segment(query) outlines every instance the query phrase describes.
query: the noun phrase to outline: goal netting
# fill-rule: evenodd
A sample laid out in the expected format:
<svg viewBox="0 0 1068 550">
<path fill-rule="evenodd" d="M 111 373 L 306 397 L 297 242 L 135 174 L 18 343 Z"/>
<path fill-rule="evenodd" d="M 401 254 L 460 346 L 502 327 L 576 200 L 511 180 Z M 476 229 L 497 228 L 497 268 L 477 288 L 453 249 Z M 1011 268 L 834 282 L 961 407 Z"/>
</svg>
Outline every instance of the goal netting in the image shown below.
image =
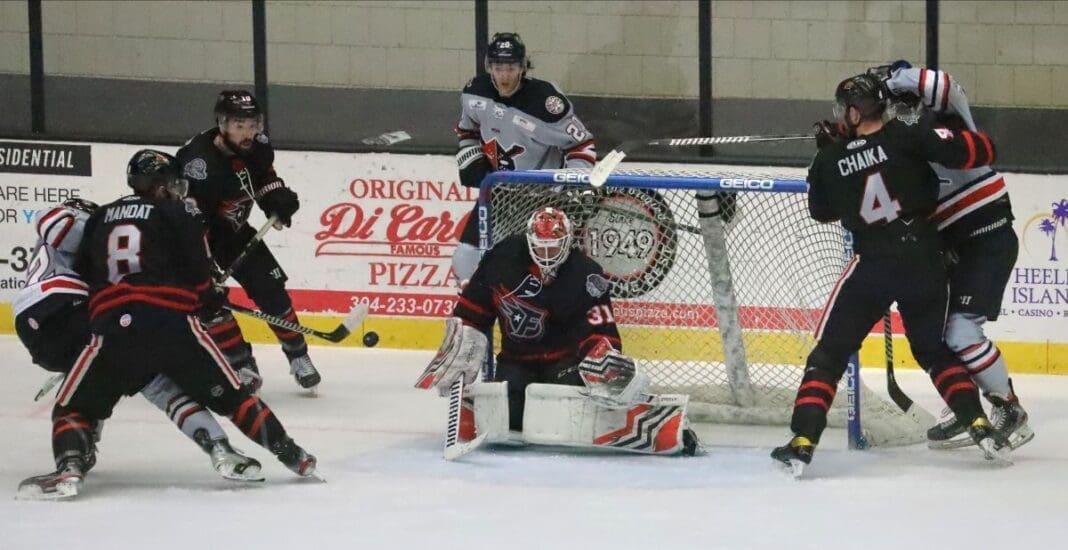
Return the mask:
<svg viewBox="0 0 1068 550">
<path fill-rule="evenodd" d="M 509 235 L 523 231 L 533 209 L 550 205 L 566 211 L 575 229 L 575 245 L 601 264 L 613 283 L 613 307 L 626 353 L 638 359 L 650 375 L 656 392 L 689 394 L 693 420 L 738 424 L 788 424 L 806 357 L 814 345 L 813 334 L 825 304 L 848 259 L 850 239 L 839 224 L 818 224 L 808 217 L 804 174 L 795 169 L 712 167 L 703 170 L 629 169 L 614 171 L 603 188 L 588 186 L 588 172 L 574 170 L 497 172 L 484 180 L 479 204 L 480 246 L 487 248 Z M 924 440 L 924 429 L 860 382 L 855 360 L 844 378 L 829 416 L 829 426 L 849 427 L 852 446 L 906 444 Z"/>
</svg>

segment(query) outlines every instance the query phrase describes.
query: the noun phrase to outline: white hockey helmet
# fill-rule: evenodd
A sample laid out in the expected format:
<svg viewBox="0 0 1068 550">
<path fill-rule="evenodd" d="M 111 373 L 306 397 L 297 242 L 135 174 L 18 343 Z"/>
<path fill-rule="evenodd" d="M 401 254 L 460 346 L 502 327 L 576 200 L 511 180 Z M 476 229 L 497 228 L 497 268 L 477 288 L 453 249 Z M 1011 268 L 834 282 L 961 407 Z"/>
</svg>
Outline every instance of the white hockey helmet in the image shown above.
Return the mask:
<svg viewBox="0 0 1068 550">
<path fill-rule="evenodd" d="M 530 255 L 535 264 L 539 267 L 542 281 L 554 278 L 557 270 L 567 259 L 570 254 L 573 236 L 571 222 L 563 211 L 552 207 L 537 208 L 528 221 L 526 235 Z"/>
</svg>

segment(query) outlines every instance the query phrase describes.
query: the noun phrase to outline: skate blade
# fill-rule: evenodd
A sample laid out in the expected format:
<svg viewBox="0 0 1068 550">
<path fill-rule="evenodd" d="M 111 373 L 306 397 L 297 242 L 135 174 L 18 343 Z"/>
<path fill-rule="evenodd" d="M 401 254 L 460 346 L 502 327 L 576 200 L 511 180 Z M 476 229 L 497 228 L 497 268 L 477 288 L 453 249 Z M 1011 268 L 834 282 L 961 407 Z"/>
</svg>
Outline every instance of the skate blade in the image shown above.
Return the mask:
<svg viewBox="0 0 1068 550">
<path fill-rule="evenodd" d="M 265 481 L 265 477 L 261 475 L 261 469 L 257 467 L 253 468 L 251 467 L 240 473 L 234 471 L 232 468 L 225 468 L 217 469 L 217 471 L 222 478 L 230 481 L 243 482 L 261 482 Z"/>
<path fill-rule="evenodd" d="M 1027 425 L 1021 427 L 1010 436 L 1010 446 L 1014 451 L 1034 439 L 1035 434 Z"/>
<path fill-rule="evenodd" d="M 1011 447 L 997 449 L 993 440 L 988 438 L 981 441 L 978 444 L 983 453 L 986 460 L 1001 466 L 1011 466 L 1013 463 L 1010 457 Z"/>
<path fill-rule="evenodd" d="M 948 450 L 968 447 L 976 444 L 975 442 L 970 436 L 965 436 L 957 439 L 939 440 L 928 440 L 927 445 L 930 450 Z"/>
<path fill-rule="evenodd" d="M 81 483 L 69 482 L 62 482 L 55 485 L 51 491 L 45 491 L 39 485 L 33 484 L 24 485 L 19 487 L 16 494 L 16 499 L 21 500 L 29 500 L 50 501 L 72 499 L 80 493 Z"/>
<path fill-rule="evenodd" d="M 792 479 L 799 479 L 802 477 L 806 464 L 802 461 L 798 459 L 789 459 L 785 461 L 776 460 L 781 467 L 782 471 L 790 475 Z"/>
</svg>

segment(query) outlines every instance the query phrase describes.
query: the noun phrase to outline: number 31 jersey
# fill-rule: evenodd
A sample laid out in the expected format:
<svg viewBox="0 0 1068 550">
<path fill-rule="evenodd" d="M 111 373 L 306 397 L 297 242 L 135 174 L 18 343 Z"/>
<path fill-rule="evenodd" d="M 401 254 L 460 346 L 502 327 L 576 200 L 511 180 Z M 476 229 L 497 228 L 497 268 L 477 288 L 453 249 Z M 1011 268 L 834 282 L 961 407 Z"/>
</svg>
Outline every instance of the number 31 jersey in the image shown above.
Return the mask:
<svg viewBox="0 0 1068 550">
<path fill-rule="evenodd" d="M 841 220 L 842 225 L 854 235 L 854 248 L 858 254 L 879 255 L 897 254 L 912 248 L 909 244 L 923 239 L 938 247 L 937 229 L 929 217 L 938 205 L 939 179 L 928 163 L 935 162 L 951 168 L 964 169 L 991 163 L 994 157 L 994 145 L 983 133 L 966 130 L 953 130 L 932 124 L 931 116 L 910 123 L 894 118 L 874 133 L 827 145 L 816 154 L 808 173 L 810 214 L 816 220 L 826 222 Z"/>
</svg>

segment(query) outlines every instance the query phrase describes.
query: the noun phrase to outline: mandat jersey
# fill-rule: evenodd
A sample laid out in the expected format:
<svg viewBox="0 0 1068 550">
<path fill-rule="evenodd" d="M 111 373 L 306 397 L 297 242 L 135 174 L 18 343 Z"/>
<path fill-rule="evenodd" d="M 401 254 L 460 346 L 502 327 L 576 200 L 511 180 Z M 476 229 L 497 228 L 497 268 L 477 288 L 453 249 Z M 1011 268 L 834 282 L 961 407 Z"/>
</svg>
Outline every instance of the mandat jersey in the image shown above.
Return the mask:
<svg viewBox="0 0 1068 550">
<path fill-rule="evenodd" d="M 47 298 L 58 295 L 68 296 L 71 301 L 87 299 L 89 287 L 74 269 L 76 255 L 89 214 L 81 210 L 64 206 L 37 211 L 35 227 L 38 237 L 27 271 L 25 287 L 20 289 L 13 302 L 13 309 L 16 316 Z"/>
<path fill-rule="evenodd" d="M 535 275 L 537 269 L 530 256 L 525 234 L 509 236 L 486 253 L 472 278 L 460 295 L 454 313 L 466 323 L 486 332 L 495 320 L 499 323 L 503 340 L 498 360 L 534 366 L 563 362 L 577 363 L 602 339 L 607 338 L 616 350 L 622 350 L 620 338 L 612 311 L 610 297 L 611 284 L 604 275 L 602 267 L 576 248 L 557 271 L 557 278 L 548 285 L 543 285 Z"/>
<path fill-rule="evenodd" d="M 909 122 L 893 118 L 876 132 L 848 141 L 844 140 L 827 145 L 818 151 L 808 172 L 810 215 L 819 222 L 838 221 L 855 236 L 854 248 L 858 254 L 886 255 L 897 254 L 910 249 L 908 243 L 920 240 L 938 246 L 937 227 L 930 218 L 938 204 L 938 178 L 928 163 L 937 162 L 948 167 L 967 169 L 993 162 L 994 146 L 984 134 L 966 130 L 954 131 L 933 124 L 932 116 L 925 116 Z"/>
<path fill-rule="evenodd" d="M 499 96 L 489 75 L 480 75 L 468 82 L 461 95 L 462 111 L 456 130 L 459 141 L 458 163 L 463 185 L 477 187 L 486 173 L 496 170 L 524 170 L 570 168 L 591 168 L 596 162 L 593 136 L 575 114 L 570 101 L 550 82 L 524 77 L 517 91 L 508 98 Z"/>
<path fill-rule="evenodd" d="M 190 314 L 200 306 L 200 294 L 210 286 L 211 262 L 205 239 L 202 217 L 193 201 L 156 200 L 130 195 L 98 208 L 85 224 L 85 236 L 80 246 L 75 267 L 91 288 L 90 317 L 94 320 L 116 308 L 131 303 L 139 303 Z"/>
<path fill-rule="evenodd" d="M 1012 221 L 1013 217 L 1008 193 L 1003 177 L 987 164 L 963 170 L 955 170 L 934 162 L 932 166 L 941 181 L 938 205 L 933 218 L 939 229 L 953 242 L 993 230 Z M 919 97 L 923 109 L 938 114 L 959 115 L 969 130 L 976 130 L 965 91 L 949 74 L 941 71 L 913 67 L 895 70 L 887 82 L 887 87 L 895 94 L 910 93 Z M 898 116 L 906 117 L 915 116 L 913 112 L 906 112 Z"/>
<path fill-rule="evenodd" d="M 192 138 L 177 152 L 176 156 L 190 185 L 188 196 L 196 200 L 207 219 L 212 242 L 230 239 L 247 221 L 254 201 L 259 199 L 269 184 L 280 181 L 273 167 L 274 151 L 266 136 L 259 133 L 254 140 L 251 153 L 246 156 L 228 155 L 215 146 L 214 140 L 220 131 L 216 128 L 211 128 Z"/>
</svg>

